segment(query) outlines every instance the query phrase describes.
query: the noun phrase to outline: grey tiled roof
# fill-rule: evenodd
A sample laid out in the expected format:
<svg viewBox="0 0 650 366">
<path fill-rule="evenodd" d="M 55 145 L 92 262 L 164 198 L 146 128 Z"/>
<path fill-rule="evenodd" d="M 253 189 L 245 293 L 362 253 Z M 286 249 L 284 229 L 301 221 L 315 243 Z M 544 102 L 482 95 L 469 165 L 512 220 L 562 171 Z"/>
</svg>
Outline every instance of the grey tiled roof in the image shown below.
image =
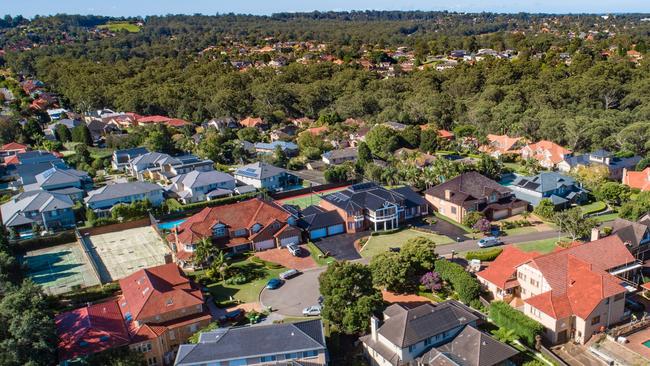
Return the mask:
<svg viewBox="0 0 650 366">
<path fill-rule="evenodd" d="M 262 162 L 257 162 L 252 164 L 246 165 L 236 170 L 235 175 L 239 175 L 250 178 L 259 179 L 259 180 L 275 176 L 287 171 L 285 169 L 279 168 L 269 164 Z"/>
<path fill-rule="evenodd" d="M 185 186 L 191 188 L 200 187 L 211 184 L 232 181 L 234 185 L 235 178 L 230 175 L 226 173 L 218 171 L 212 171 L 193 171 L 189 173 L 179 175 L 171 179 L 172 184 L 181 183 Z"/>
<path fill-rule="evenodd" d="M 87 203 L 113 199 L 134 195 L 147 193 L 158 190 L 162 191 L 162 187 L 156 184 L 136 181 L 137 182 L 120 183 L 110 184 L 95 190 L 88 192 L 88 196 L 85 200 Z"/>
<path fill-rule="evenodd" d="M 2 217 L 3 224 L 7 226 L 14 226 L 32 222 L 32 220 L 24 216 L 24 213 L 30 211 L 46 212 L 59 209 L 71 208 L 74 204 L 72 200 L 67 195 L 63 194 L 44 191 L 32 191 L 18 194 L 6 203 L 0 206 L 0 210 Z"/>
<path fill-rule="evenodd" d="M 415 192 L 405 192 L 412 189 L 405 187 L 390 190 L 380 186 L 373 182 L 367 182 L 353 185 L 342 191 L 331 193 L 321 197 L 325 200 L 340 208 L 357 210 L 366 209 L 375 210 L 383 207 L 385 202 L 400 205 L 407 205 L 405 206 L 424 204 L 424 203 Z"/>
<path fill-rule="evenodd" d="M 187 365 L 197 363 L 204 363 L 228 360 L 313 350 L 322 350 L 326 348 L 321 321 L 317 319 L 294 323 L 239 327 L 218 329 L 212 332 L 202 333 L 198 344 L 189 344 L 181 345 L 176 358 L 175 365 Z"/>
</svg>

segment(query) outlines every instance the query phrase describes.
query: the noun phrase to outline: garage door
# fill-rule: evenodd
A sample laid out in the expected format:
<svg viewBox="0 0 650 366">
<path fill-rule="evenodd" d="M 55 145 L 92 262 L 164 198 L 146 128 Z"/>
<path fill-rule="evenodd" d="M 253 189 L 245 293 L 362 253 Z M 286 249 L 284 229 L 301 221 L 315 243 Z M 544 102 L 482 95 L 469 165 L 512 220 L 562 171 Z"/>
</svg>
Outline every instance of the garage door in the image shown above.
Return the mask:
<svg viewBox="0 0 650 366">
<path fill-rule="evenodd" d="M 282 239 L 281 240 L 281 246 L 284 246 L 282 247 L 292 244 L 299 244 L 300 242 L 300 237 L 298 236 L 294 236 Z"/>
<path fill-rule="evenodd" d="M 508 216 L 508 210 L 502 210 L 498 211 L 494 211 L 492 217 L 493 215 L 493 219 L 496 220 L 500 219 L 505 218 Z"/>
<path fill-rule="evenodd" d="M 275 242 L 274 238 L 269 240 L 258 242 L 256 242 L 255 245 L 256 250 L 263 250 L 273 248 L 275 247 Z"/>
<path fill-rule="evenodd" d="M 328 235 L 333 235 L 340 234 L 344 232 L 344 225 L 342 224 L 337 224 L 339 225 L 335 225 L 328 227 Z"/>
<path fill-rule="evenodd" d="M 320 228 L 322 229 L 317 229 L 310 231 L 310 238 L 312 239 L 316 239 L 321 238 L 327 236 L 327 228 Z"/>
</svg>

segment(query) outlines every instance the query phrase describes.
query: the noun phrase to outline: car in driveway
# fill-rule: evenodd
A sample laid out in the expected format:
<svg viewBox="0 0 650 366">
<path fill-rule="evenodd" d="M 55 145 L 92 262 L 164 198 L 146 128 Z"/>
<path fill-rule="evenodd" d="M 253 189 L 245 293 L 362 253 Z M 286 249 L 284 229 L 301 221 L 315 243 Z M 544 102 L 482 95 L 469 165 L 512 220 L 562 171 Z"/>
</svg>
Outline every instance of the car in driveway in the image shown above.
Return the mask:
<svg viewBox="0 0 650 366">
<path fill-rule="evenodd" d="M 480 248 L 484 248 L 489 247 L 501 245 L 502 243 L 498 238 L 494 237 L 486 237 L 484 238 L 483 238 L 478 241 L 478 245 Z"/>
<path fill-rule="evenodd" d="M 298 245 L 294 244 L 291 244 L 287 246 L 287 248 L 292 255 L 295 256 L 299 256 L 301 249 Z"/>
<path fill-rule="evenodd" d="M 296 276 L 300 274 L 301 272 L 296 269 L 290 269 L 286 271 L 281 273 L 280 273 L 279 277 L 283 280 L 286 280 Z"/>
<path fill-rule="evenodd" d="M 302 314 L 305 316 L 320 316 L 322 310 L 322 306 L 320 305 L 314 305 L 303 309 Z"/>
<path fill-rule="evenodd" d="M 278 278 L 272 278 L 267 282 L 266 287 L 267 289 L 271 289 L 272 290 L 281 287 L 284 281 Z"/>
</svg>

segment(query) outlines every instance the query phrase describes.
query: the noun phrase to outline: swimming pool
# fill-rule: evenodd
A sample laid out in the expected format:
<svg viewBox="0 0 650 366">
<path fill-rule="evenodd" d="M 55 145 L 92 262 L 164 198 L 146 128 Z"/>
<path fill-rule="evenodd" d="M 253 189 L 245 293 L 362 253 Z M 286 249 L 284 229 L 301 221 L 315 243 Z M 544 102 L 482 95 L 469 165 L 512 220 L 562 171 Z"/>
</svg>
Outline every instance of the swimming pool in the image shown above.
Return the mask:
<svg viewBox="0 0 650 366">
<path fill-rule="evenodd" d="M 158 226 L 159 229 L 169 231 L 176 227 L 180 225 L 184 222 L 188 220 L 186 219 L 178 219 L 180 220 L 171 221 L 163 223 L 159 223 Z"/>
<path fill-rule="evenodd" d="M 648 340 L 642 343 L 642 344 L 646 347 L 650 348 L 650 340 Z"/>
</svg>

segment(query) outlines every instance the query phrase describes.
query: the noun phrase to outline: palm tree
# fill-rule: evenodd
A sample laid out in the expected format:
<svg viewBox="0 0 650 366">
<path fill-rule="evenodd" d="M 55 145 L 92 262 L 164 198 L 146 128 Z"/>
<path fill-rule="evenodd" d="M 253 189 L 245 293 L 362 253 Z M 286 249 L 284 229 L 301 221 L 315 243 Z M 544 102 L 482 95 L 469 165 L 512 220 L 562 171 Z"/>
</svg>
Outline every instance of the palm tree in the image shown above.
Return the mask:
<svg viewBox="0 0 650 366">
<path fill-rule="evenodd" d="M 206 262 L 218 252 L 218 249 L 214 245 L 209 237 L 202 237 L 196 245 L 193 254 L 194 260 L 194 264 L 201 265 Z"/>
<path fill-rule="evenodd" d="M 217 249 L 217 253 L 213 257 L 212 264 L 211 262 L 210 270 L 213 274 L 218 273 L 222 281 L 225 280 L 225 276 L 230 266 L 227 262 L 227 258 L 225 257 L 225 253 L 222 251 Z"/>
</svg>

